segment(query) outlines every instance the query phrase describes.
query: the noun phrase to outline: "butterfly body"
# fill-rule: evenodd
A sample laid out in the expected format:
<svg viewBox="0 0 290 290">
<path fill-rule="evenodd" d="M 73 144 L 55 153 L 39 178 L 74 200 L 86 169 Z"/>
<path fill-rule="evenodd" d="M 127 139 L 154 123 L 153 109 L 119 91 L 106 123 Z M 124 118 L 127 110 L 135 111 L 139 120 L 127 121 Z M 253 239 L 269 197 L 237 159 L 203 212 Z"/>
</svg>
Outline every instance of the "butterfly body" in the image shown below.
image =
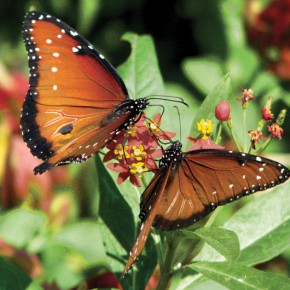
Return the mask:
<svg viewBox="0 0 290 290">
<path fill-rule="evenodd" d="M 164 230 L 173 230 L 185 228 L 200 220 L 213 211 L 217 206 L 232 202 L 250 194 L 276 186 L 286 181 L 290 177 L 290 173 L 289 169 L 279 163 L 269 159 L 240 152 L 211 149 L 205 149 L 186 152 L 181 152 L 181 143 L 177 140 L 165 151 L 163 157 L 161 158 L 159 168 L 152 180 L 142 195 L 140 204 L 141 210 L 140 217 L 142 221 L 140 231 L 134 244 L 124 271 L 123 276 L 126 274 L 140 254 L 144 246 L 150 231 L 151 226 Z"/>
<path fill-rule="evenodd" d="M 56 166 L 73 162 L 78 163 L 84 161 L 104 147 L 116 134 L 138 121 L 148 104 L 146 98 L 135 100 L 130 99 L 125 84 L 113 66 L 83 37 L 71 27 L 55 17 L 38 11 L 26 13 L 23 25 L 23 36 L 28 55 L 30 75 L 29 82 L 30 86 L 23 105 L 20 123 L 24 140 L 32 154 L 45 161 L 33 171 L 40 174 Z"/>
</svg>

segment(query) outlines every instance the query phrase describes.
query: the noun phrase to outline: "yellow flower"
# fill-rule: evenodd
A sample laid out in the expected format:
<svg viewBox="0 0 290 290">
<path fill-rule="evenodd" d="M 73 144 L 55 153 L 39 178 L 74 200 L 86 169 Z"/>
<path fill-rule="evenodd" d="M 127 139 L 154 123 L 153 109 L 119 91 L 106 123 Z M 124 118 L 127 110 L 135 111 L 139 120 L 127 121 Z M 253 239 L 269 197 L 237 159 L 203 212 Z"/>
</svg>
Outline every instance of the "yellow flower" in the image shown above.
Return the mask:
<svg viewBox="0 0 290 290">
<path fill-rule="evenodd" d="M 127 131 L 127 134 L 133 137 L 136 136 L 137 126 L 135 126 L 131 125 Z"/>
<path fill-rule="evenodd" d="M 139 176 L 137 177 L 141 177 L 142 173 L 146 172 L 147 171 L 149 170 L 143 166 L 145 166 L 144 162 L 139 162 L 137 163 L 133 163 L 130 167 L 130 173 Z"/>
<path fill-rule="evenodd" d="M 201 132 L 202 136 L 202 139 L 208 139 L 208 138 L 207 134 L 208 136 L 212 131 L 212 121 L 210 120 L 201 119 L 200 122 L 197 123 L 198 131 Z"/>
<path fill-rule="evenodd" d="M 114 154 L 115 154 L 117 159 L 121 160 L 124 156 L 125 153 L 125 158 L 129 158 L 130 156 L 128 152 L 127 153 L 128 147 L 129 146 L 124 146 L 121 144 L 117 144 L 115 151 L 114 149 Z"/>
<path fill-rule="evenodd" d="M 145 153 L 144 148 L 142 144 L 138 145 L 140 146 L 132 146 L 133 152 L 131 156 L 135 158 L 136 158 L 137 161 L 140 161 L 146 157 L 146 151 Z"/>
<path fill-rule="evenodd" d="M 153 135 L 158 136 L 158 134 L 160 131 L 159 124 L 157 124 L 152 120 L 150 119 L 148 126 L 146 123 L 146 126 L 150 134 Z"/>
</svg>

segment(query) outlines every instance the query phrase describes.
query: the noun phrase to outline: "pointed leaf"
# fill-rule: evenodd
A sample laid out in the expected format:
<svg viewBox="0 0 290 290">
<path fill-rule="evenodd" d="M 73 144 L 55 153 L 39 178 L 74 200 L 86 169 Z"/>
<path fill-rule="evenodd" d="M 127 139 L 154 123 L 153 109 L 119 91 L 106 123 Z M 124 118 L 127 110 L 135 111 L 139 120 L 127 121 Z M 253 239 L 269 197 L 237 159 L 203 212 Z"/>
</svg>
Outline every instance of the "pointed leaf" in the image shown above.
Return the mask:
<svg viewBox="0 0 290 290">
<path fill-rule="evenodd" d="M 220 62 L 216 60 L 207 58 L 189 58 L 182 62 L 182 68 L 185 75 L 188 79 L 202 94 L 206 95 L 213 90 L 215 86 L 219 83 L 223 76 L 223 71 L 222 71 Z"/>
<path fill-rule="evenodd" d="M 285 249 L 289 247 L 290 235 L 290 210 L 289 205 L 290 201 L 290 197 L 289 193 L 290 189 L 290 184 L 288 181 L 287 183 L 275 188 L 271 191 L 253 201 L 234 214 L 224 225 L 227 229 L 234 230 L 238 235 L 242 249 L 239 261 L 248 265 L 254 265 L 269 260 L 283 252 Z"/>
<path fill-rule="evenodd" d="M 164 92 L 163 83 L 159 69 L 158 62 L 156 56 L 155 48 L 152 39 L 149 35 L 139 36 L 133 33 L 127 33 L 121 38 L 129 42 L 130 42 L 132 51 L 129 57 L 126 62 L 118 67 L 119 72 L 123 78 L 128 89 L 131 98 L 137 98 L 146 97 L 153 94 L 163 94 Z"/>
<path fill-rule="evenodd" d="M 224 77 L 222 81 L 218 83 L 212 91 L 211 91 L 203 102 L 194 120 L 191 131 L 192 133 L 191 137 L 197 137 L 199 134 L 196 123 L 199 122 L 202 118 L 212 120 L 213 124 L 213 130 L 214 132 L 218 122 L 217 121 L 215 117 L 215 108 L 218 103 L 222 101 L 226 101 L 228 99 L 229 93 L 230 82 L 230 78 L 228 75 Z"/>
<path fill-rule="evenodd" d="M 290 288 L 290 279 L 280 275 L 274 273 L 266 272 L 251 268 L 241 265 L 232 263 L 224 262 L 199 262 L 192 264 L 189 268 L 199 272 L 208 278 L 213 280 L 223 285 L 229 289 L 242 290 L 246 289 L 250 290 L 251 289 L 255 290 L 260 289 L 278 289 L 280 290 L 285 289 L 285 290 Z"/>
<path fill-rule="evenodd" d="M 133 218 L 132 210 L 127 202 L 120 192 L 119 188 L 115 184 L 115 183 L 102 162 L 99 156 L 96 156 L 96 162 L 98 170 L 97 173 L 99 181 L 100 195 L 100 203 L 99 214 L 102 219 L 106 225 L 121 245 L 129 252 L 131 249 L 135 233 L 134 216 Z"/>
<path fill-rule="evenodd" d="M 236 233 L 239 239 L 241 251 L 239 262 L 248 265 L 255 265 L 267 261 L 280 254 L 289 246 L 290 234 L 290 207 L 289 209 L 290 197 L 289 193 L 290 189 L 290 184 L 288 181 L 287 183 L 279 186 L 265 193 L 261 196 L 253 200 L 231 216 L 224 224 L 223 227 Z M 196 258 L 196 260 L 209 261 L 221 261 L 222 257 L 208 246 L 205 246 L 201 252 Z"/>
<path fill-rule="evenodd" d="M 240 252 L 239 241 L 237 236 L 235 232 L 220 228 L 200 228 L 193 232 L 193 233 L 199 237 L 205 242 L 208 244 L 218 252 L 224 256 L 228 261 L 232 261 L 236 260 L 239 256 Z"/>
</svg>

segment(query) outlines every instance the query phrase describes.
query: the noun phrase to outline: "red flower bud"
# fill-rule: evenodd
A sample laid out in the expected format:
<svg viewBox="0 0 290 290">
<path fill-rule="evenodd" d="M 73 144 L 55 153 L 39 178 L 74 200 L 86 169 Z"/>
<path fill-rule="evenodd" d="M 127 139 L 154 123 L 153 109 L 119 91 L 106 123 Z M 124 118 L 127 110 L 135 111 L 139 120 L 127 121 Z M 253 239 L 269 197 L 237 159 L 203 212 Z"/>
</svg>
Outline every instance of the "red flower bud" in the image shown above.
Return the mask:
<svg viewBox="0 0 290 290">
<path fill-rule="evenodd" d="M 215 115 L 218 120 L 223 121 L 227 121 L 229 119 L 230 115 L 230 106 L 228 102 L 221 102 L 216 106 L 215 111 Z"/>
</svg>

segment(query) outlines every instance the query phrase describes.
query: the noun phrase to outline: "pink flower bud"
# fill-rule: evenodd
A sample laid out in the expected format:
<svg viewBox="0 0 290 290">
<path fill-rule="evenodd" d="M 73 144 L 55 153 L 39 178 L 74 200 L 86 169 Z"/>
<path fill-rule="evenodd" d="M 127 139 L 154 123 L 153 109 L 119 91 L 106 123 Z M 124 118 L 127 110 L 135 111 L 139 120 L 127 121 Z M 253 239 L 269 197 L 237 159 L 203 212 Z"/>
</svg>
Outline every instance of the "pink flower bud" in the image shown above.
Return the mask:
<svg viewBox="0 0 290 290">
<path fill-rule="evenodd" d="M 230 106 L 228 102 L 221 102 L 216 106 L 215 111 L 215 115 L 218 120 L 223 121 L 227 121 L 229 119 L 230 115 Z"/>
</svg>

